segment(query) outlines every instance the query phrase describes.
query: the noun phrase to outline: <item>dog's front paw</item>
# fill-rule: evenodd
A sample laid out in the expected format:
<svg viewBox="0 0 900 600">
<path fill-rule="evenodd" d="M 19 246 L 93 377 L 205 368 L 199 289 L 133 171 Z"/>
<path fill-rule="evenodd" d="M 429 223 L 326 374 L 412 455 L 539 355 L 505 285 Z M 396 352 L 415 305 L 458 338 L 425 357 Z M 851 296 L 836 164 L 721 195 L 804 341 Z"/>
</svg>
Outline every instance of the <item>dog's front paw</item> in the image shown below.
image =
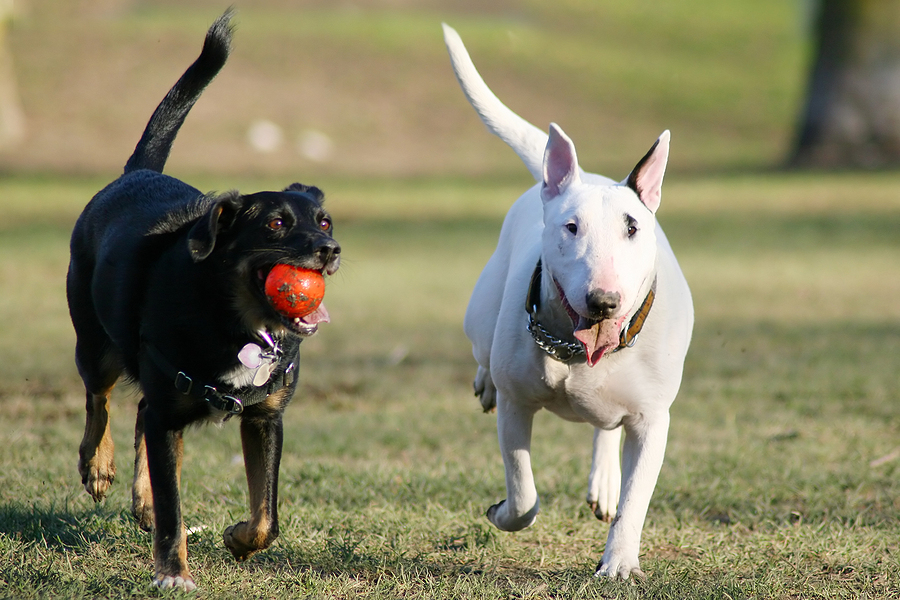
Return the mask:
<svg viewBox="0 0 900 600">
<path fill-rule="evenodd" d="M 96 455 L 87 460 L 82 457 L 79 461 L 78 468 L 85 489 L 91 496 L 95 502 L 99 502 L 105 498 L 108 491 L 115 479 L 116 473 L 116 468 L 114 463 L 111 458 L 107 460 L 102 460 Z"/>
<path fill-rule="evenodd" d="M 258 551 L 265 549 L 274 541 L 277 536 L 277 532 L 258 530 L 253 530 L 246 521 L 227 527 L 223 534 L 223 539 L 225 546 L 229 549 L 236 560 L 242 561 L 246 560 Z"/>
<path fill-rule="evenodd" d="M 198 587 L 190 576 L 182 576 L 168 575 L 161 573 L 157 573 L 152 582 L 153 586 L 160 589 L 175 589 L 187 592 L 194 592 Z"/>
<path fill-rule="evenodd" d="M 618 556 L 613 552 L 609 557 L 606 552 L 597 567 L 594 576 L 597 578 L 603 578 L 627 580 L 632 576 L 641 579 L 645 578 L 645 573 L 639 568 L 639 561 L 637 556 Z"/>
<path fill-rule="evenodd" d="M 487 510 L 486 516 L 490 522 L 503 531 L 512 532 L 518 531 L 530 527 L 535 522 L 539 509 L 539 505 L 536 501 L 534 505 L 529 511 L 521 515 L 510 514 L 509 506 L 506 500 L 504 500 L 492 506 Z"/>
</svg>

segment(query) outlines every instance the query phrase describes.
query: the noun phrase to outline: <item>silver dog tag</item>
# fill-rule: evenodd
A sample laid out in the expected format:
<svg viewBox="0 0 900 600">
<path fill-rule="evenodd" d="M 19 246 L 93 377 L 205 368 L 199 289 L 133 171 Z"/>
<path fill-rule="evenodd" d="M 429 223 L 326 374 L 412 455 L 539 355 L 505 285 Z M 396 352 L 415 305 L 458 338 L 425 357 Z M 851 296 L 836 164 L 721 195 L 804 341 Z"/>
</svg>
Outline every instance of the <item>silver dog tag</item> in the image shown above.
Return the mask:
<svg viewBox="0 0 900 600">
<path fill-rule="evenodd" d="M 275 366 L 275 362 L 266 362 L 257 369 L 252 382 L 254 386 L 259 387 L 267 383 Z"/>
<path fill-rule="evenodd" d="M 266 331 L 261 331 L 260 335 L 269 345 L 268 349 L 264 350 L 257 344 L 251 342 L 245 345 L 238 354 L 239 361 L 246 367 L 254 371 L 252 382 L 254 386 L 259 387 L 267 383 L 278 362 L 281 352 L 279 345 L 271 337 Z"/>
</svg>

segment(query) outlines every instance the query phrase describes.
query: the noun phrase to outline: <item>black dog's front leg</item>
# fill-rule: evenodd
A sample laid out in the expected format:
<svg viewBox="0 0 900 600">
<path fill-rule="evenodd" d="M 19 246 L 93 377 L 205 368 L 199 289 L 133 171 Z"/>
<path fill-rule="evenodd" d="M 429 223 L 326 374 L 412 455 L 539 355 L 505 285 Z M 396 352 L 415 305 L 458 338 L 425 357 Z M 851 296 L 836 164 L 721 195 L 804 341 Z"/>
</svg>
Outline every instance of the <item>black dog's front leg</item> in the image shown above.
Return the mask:
<svg viewBox="0 0 900 600">
<path fill-rule="evenodd" d="M 241 423 L 241 434 L 246 474 L 249 488 L 250 520 L 229 527 L 223 532 L 224 542 L 237 560 L 243 561 L 257 551 L 267 548 L 278 536 L 277 496 L 278 478 L 283 439 L 282 409 L 270 409 L 263 404 L 251 408 L 252 415 L 244 414 Z"/>
<path fill-rule="evenodd" d="M 154 526 L 153 539 L 155 571 L 153 585 L 162 588 L 181 588 L 189 591 L 196 588 L 187 564 L 186 534 L 182 519 L 179 488 L 181 463 L 183 454 L 183 439 L 181 430 L 168 429 L 152 406 L 148 406 L 143 412 L 144 440 L 153 501 Z"/>
</svg>

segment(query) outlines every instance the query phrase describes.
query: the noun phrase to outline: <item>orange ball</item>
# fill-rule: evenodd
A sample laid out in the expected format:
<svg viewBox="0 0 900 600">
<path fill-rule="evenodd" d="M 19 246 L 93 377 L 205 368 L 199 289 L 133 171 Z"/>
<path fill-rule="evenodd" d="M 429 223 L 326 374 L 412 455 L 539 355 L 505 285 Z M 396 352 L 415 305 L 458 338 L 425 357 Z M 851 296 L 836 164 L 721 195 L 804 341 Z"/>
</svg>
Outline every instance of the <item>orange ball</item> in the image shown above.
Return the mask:
<svg viewBox="0 0 900 600">
<path fill-rule="evenodd" d="M 323 275 L 318 271 L 296 267 L 278 262 L 270 271 L 265 282 L 265 293 L 271 304 L 279 313 L 288 318 L 292 319 L 305 316 L 315 311 L 323 300 L 325 289 L 325 283 Z"/>
</svg>

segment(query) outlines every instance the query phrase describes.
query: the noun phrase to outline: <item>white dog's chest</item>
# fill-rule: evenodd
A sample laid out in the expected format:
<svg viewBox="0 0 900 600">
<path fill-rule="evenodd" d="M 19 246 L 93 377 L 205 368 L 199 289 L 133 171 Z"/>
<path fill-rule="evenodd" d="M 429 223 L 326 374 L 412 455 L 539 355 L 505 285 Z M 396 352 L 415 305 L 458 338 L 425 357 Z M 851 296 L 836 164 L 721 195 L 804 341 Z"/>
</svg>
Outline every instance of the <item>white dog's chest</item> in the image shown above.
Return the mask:
<svg viewBox="0 0 900 600">
<path fill-rule="evenodd" d="M 611 429 L 618 426 L 631 415 L 637 414 L 640 409 L 623 391 L 627 390 L 627 386 L 623 386 L 618 362 L 619 356 L 606 358 L 607 364 L 599 364 L 592 368 L 579 364 L 570 366 L 547 357 L 542 357 L 542 364 L 536 372 L 543 372 L 540 385 L 533 387 L 530 394 L 532 402 L 564 419 L 575 422 L 585 422 L 603 429 Z"/>
</svg>

